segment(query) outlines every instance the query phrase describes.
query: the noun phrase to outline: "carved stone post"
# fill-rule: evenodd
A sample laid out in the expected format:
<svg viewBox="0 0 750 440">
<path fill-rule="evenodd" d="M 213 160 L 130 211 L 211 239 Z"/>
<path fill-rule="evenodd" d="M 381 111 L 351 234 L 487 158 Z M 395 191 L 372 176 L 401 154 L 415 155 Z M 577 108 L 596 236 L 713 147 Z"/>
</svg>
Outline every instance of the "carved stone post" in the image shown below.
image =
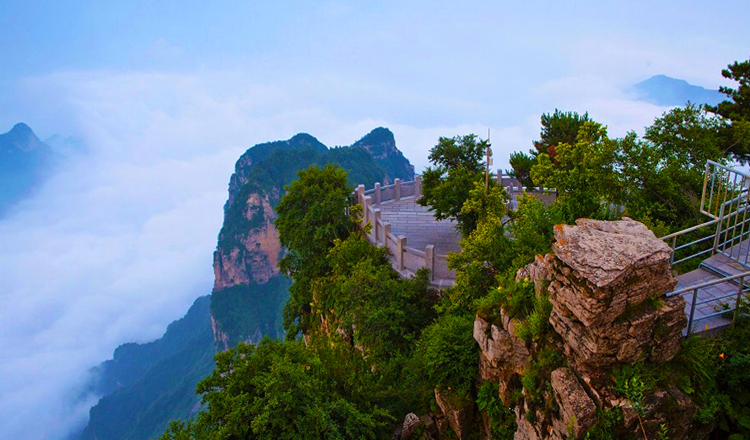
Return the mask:
<svg viewBox="0 0 750 440">
<path fill-rule="evenodd" d="M 397 252 L 396 250 L 397 267 L 399 271 L 404 271 L 404 255 L 405 249 L 407 245 L 407 238 L 400 234 L 397 238 Z"/>
<path fill-rule="evenodd" d="M 378 206 L 382 203 L 381 196 L 381 185 L 378 181 L 374 186 L 374 195 L 373 193 L 374 199 L 374 204 Z"/>
<path fill-rule="evenodd" d="M 427 245 L 425 248 L 425 258 L 426 266 L 430 271 L 430 279 L 431 281 L 435 279 L 434 270 L 434 245 Z"/>
<path fill-rule="evenodd" d="M 363 211 L 363 224 L 365 224 L 369 221 L 371 221 L 371 210 L 372 200 L 371 196 L 365 196 L 364 198 Z"/>
<path fill-rule="evenodd" d="M 395 195 L 394 197 L 394 201 L 398 201 L 400 200 L 401 192 L 400 183 L 401 185 L 401 179 L 397 178 L 394 181 L 394 191 Z"/>
<path fill-rule="evenodd" d="M 379 243 L 382 238 L 382 234 L 379 234 L 379 223 L 381 220 L 381 210 L 376 207 L 373 211 L 372 229 L 371 234 L 372 238 L 375 243 Z"/>
</svg>

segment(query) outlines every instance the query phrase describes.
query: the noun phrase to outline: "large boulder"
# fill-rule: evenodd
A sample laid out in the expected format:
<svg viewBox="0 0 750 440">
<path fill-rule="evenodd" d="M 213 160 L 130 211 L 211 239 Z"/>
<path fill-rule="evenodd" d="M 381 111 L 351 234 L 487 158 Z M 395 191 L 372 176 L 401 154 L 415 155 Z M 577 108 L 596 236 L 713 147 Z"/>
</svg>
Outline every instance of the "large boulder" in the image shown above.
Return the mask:
<svg viewBox="0 0 750 440">
<path fill-rule="evenodd" d="M 567 352 L 580 367 L 600 368 L 622 363 L 634 363 L 648 360 L 659 364 L 672 359 L 679 350 L 681 333 L 686 324 L 683 297 L 666 297 L 666 292 L 671 291 L 677 283 L 671 272 L 670 263 L 671 249 L 642 224 L 626 218 L 622 221 L 606 222 L 579 218 L 575 226 L 561 225 L 555 226 L 554 260 L 548 260 L 549 297 L 553 307 L 550 321 L 554 329 L 564 340 Z"/>
</svg>

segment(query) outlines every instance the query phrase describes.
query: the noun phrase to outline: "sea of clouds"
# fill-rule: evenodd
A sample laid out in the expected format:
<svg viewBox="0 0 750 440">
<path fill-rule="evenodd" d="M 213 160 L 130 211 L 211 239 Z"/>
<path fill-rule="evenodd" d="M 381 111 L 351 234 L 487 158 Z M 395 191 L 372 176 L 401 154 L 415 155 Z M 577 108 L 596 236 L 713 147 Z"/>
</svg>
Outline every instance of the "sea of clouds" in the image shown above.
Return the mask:
<svg viewBox="0 0 750 440">
<path fill-rule="evenodd" d="M 82 426 L 98 396 L 82 395 L 90 368 L 111 356 L 115 346 L 130 341 L 144 342 L 160 337 L 169 322 L 181 317 L 195 298 L 210 293 L 213 280 L 212 255 L 221 223 L 228 181 L 237 157 L 252 144 L 291 137 L 298 132 L 308 132 L 330 146 L 351 144 L 377 126 L 390 127 L 402 152 L 421 170 L 428 164 L 427 156 L 438 137 L 474 133 L 484 137 L 490 128 L 496 168 L 506 168 L 509 153 L 529 149 L 539 133 L 539 114 L 557 109 L 588 111 L 593 118 L 609 126 L 611 135 L 621 135 L 631 129 L 640 130 L 666 109 L 629 99 L 621 85 L 595 76 L 570 76 L 531 86 L 511 110 L 496 91 L 488 100 L 470 102 L 425 96 L 421 103 L 411 101 L 412 116 L 405 117 L 398 87 L 346 78 L 298 76 L 255 80 L 246 71 L 206 72 L 200 70 L 188 73 L 77 71 L 27 78 L 22 86 L 30 101 L 44 97 L 49 117 L 42 122 L 41 138 L 63 129 L 72 132 L 86 144 L 85 151 L 68 155 L 31 197 L 19 203 L 0 223 L 0 389 L 0 438 L 57 439 Z M 446 118 L 453 108 L 462 118 Z M 371 112 L 360 107 L 374 102 Z M 37 131 L 34 121 L 24 121 Z"/>
</svg>

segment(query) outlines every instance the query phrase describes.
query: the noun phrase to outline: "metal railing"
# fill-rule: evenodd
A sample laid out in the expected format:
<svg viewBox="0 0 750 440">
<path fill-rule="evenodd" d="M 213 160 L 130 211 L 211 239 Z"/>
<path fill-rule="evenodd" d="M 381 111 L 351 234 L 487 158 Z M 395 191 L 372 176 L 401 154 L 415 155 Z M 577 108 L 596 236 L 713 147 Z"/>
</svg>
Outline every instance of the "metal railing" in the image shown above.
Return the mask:
<svg viewBox="0 0 750 440">
<path fill-rule="evenodd" d="M 669 263 L 673 266 L 706 255 L 704 259 L 720 253 L 745 268 L 750 269 L 750 245 L 743 242 L 750 238 L 750 217 L 747 213 L 750 209 L 750 175 L 733 169 L 713 161 L 707 161 L 705 170 L 700 212 L 713 220 L 661 237 L 673 249 Z M 667 295 L 671 296 L 692 294 L 688 319 L 687 335 L 691 335 L 695 322 L 709 319 L 733 312 L 732 320 L 735 319 L 741 297 L 750 290 L 750 286 L 745 284 L 745 279 L 750 277 L 750 270 L 735 275 L 725 275 L 713 280 L 686 287 Z M 705 299 L 698 301 L 698 291 L 726 282 L 737 282 L 737 291 L 715 297 L 710 295 Z M 712 308 L 716 311 L 696 318 L 696 307 L 709 303 L 718 303 Z M 700 231 L 711 227 L 712 233 L 700 237 Z M 726 300 L 735 296 L 734 308 L 730 308 Z M 687 243 L 677 244 L 681 237 L 689 237 Z M 680 251 L 689 252 L 686 256 L 677 256 Z"/>
<path fill-rule="evenodd" d="M 750 270 L 750 246 L 740 246 L 744 240 L 750 236 L 750 217 L 747 212 L 750 208 L 750 175 L 733 169 L 713 161 L 707 161 L 705 170 L 700 212 L 712 218 L 712 220 L 661 238 L 670 245 L 673 251 L 670 262 L 673 266 L 710 253 L 709 257 L 717 253 L 724 255 Z M 699 230 L 716 225 L 710 235 L 695 237 Z M 696 252 L 683 257 L 677 253 L 692 248 Z M 678 240 L 684 236 L 689 237 L 689 242 L 678 245 Z M 713 240 L 710 248 L 706 242 Z"/>
<path fill-rule="evenodd" d="M 700 321 L 727 314 L 733 312 L 732 320 L 736 319 L 739 303 L 743 294 L 750 290 L 750 285 L 745 285 L 745 278 L 750 277 L 750 270 L 742 273 L 686 287 L 677 291 L 671 292 L 666 295 L 671 296 L 681 295 L 685 296 L 692 291 L 691 305 L 688 317 L 687 335 L 692 334 L 694 323 Z M 716 297 L 711 297 L 704 300 L 698 301 L 698 291 L 721 283 L 733 281 L 739 279 L 737 291 Z M 696 307 L 705 304 L 715 302 L 719 304 L 714 309 L 725 307 L 728 303 L 722 301 L 735 296 L 735 303 L 733 308 L 729 308 L 725 310 L 718 310 L 713 313 L 695 318 Z"/>
<path fill-rule="evenodd" d="M 709 160 L 706 164 L 700 210 L 704 214 L 715 219 L 721 218 L 724 212 L 733 212 L 739 209 L 741 205 L 747 206 L 750 201 L 750 175 L 740 171 L 732 169 L 722 164 Z M 729 205 L 729 207 L 726 206 L 728 201 L 732 201 L 736 206 Z"/>
</svg>

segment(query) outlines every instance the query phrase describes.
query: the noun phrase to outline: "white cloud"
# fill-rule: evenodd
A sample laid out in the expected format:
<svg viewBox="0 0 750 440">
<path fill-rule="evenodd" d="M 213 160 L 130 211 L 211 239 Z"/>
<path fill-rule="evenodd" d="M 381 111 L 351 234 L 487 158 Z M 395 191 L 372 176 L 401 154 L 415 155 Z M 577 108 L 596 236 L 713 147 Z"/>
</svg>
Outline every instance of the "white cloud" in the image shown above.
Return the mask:
<svg viewBox="0 0 750 440">
<path fill-rule="evenodd" d="M 298 132 L 308 132 L 330 146 L 351 144 L 378 125 L 392 129 L 398 145 L 420 172 L 427 164 L 428 151 L 440 137 L 474 133 L 484 138 L 490 127 L 496 168 L 506 169 L 510 152 L 529 149 L 539 133 L 539 114 L 557 109 L 583 111 L 610 127 L 611 136 L 647 125 L 665 109 L 631 100 L 621 92 L 624 79 L 607 77 L 594 71 L 531 84 L 518 102 L 508 102 L 500 85 L 489 95 L 466 100 L 460 93 L 444 95 L 439 91 L 340 74 L 299 73 L 278 75 L 255 69 L 218 72 L 199 69 L 191 73 L 86 71 L 64 72 L 27 79 L 21 86 L 29 101 L 46 98 L 54 110 L 46 119 L 49 132 L 57 121 L 86 141 L 91 154 L 70 159 L 59 173 L 52 177 L 34 198 L 20 204 L 12 215 L 0 222 L 0 323 L 0 413 L 2 438 L 61 438 L 67 428 L 84 423 L 91 400 L 74 401 L 87 369 L 109 357 L 118 343 L 147 340 L 160 336 L 169 322 L 181 316 L 197 296 L 209 293 L 213 281 L 212 256 L 221 222 L 228 180 L 237 157 L 252 144 L 291 137 Z"/>
</svg>

